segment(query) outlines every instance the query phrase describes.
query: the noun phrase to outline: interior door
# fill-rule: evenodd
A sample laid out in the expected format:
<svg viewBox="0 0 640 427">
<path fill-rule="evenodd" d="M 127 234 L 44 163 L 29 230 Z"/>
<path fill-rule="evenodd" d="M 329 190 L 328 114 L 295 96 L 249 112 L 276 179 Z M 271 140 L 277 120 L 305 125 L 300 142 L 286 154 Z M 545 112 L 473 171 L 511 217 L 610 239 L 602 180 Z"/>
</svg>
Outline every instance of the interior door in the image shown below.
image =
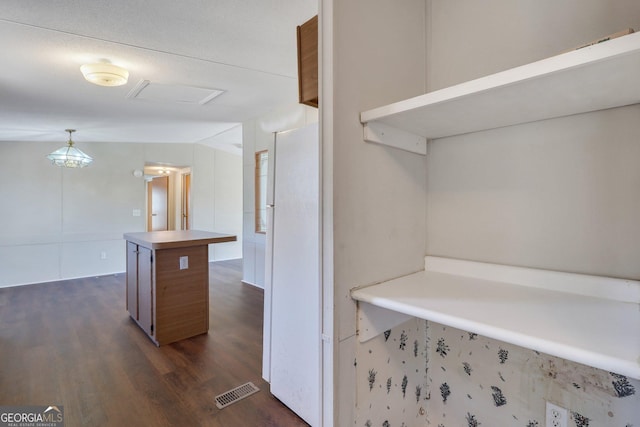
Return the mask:
<svg viewBox="0 0 640 427">
<path fill-rule="evenodd" d="M 190 221 L 191 191 L 191 173 L 186 173 L 182 175 L 182 213 L 181 230 L 188 230 L 191 228 Z"/>
<path fill-rule="evenodd" d="M 319 178 L 319 143 L 318 124 L 277 135 L 274 186 L 271 311 L 271 393 L 313 426 L 320 426 L 321 390 L 321 320 Z"/>
<path fill-rule="evenodd" d="M 168 230 L 168 176 L 154 177 L 148 184 L 148 231 L 161 231 Z"/>
</svg>

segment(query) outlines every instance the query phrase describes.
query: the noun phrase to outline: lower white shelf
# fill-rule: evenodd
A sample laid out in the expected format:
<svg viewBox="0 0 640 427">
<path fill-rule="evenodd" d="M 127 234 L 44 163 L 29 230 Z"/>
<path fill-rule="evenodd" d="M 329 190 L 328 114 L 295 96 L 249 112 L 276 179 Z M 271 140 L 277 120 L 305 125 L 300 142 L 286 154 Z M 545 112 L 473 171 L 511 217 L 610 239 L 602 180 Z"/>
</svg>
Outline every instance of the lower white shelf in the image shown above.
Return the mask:
<svg viewBox="0 0 640 427">
<path fill-rule="evenodd" d="M 359 332 L 366 328 L 368 338 L 395 325 L 391 323 L 385 328 L 385 322 L 398 322 L 398 316 L 383 314 L 384 310 L 372 309 L 368 304 L 398 313 L 424 319 L 432 321 L 633 378 L 640 379 L 640 283 L 634 281 L 453 260 L 433 257 L 426 257 L 426 270 L 378 284 L 352 290 L 352 298 L 360 302 Z"/>
</svg>

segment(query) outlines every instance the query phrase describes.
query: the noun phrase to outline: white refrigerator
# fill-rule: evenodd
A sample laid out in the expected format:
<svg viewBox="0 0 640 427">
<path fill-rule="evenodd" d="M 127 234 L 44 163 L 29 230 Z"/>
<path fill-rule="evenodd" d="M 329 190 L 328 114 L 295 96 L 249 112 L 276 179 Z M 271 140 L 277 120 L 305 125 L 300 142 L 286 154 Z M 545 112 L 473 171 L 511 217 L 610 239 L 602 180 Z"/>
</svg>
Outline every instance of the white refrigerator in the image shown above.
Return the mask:
<svg viewBox="0 0 640 427">
<path fill-rule="evenodd" d="M 321 343 L 320 216 L 320 150 L 318 128 L 316 123 L 300 129 L 276 134 L 274 148 L 270 153 L 269 166 L 273 173 L 269 174 L 267 219 L 264 342 L 263 375 L 270 383 L 271 393 L 312 426 L 320 426 L 321 416 Z"/>
</svg>

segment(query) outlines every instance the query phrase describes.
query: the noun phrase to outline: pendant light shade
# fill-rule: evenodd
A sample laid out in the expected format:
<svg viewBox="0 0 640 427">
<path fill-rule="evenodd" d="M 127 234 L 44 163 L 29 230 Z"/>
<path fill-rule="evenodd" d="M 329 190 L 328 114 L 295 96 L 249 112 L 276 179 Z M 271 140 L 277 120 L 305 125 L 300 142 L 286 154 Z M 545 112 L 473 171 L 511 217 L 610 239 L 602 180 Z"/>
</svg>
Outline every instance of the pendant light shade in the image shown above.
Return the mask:
<svg viewBox="0 0 640 427">
<path fill-rule="evenodd" d="M 101 63 L 86 64 L 81 66 L 80 68 L 83 75 L 86 80 L 94 84 L 104 86 L 118 86 L 126 84 L 129 76 L 129 74 L 127 70 L 121 67 L 105 62 L 99 62 Z"/>
<path fill-rule="evenodd" d="M 74 146 L 71 136 L 75 129 L 66 129 L 65 131 L 69 133 L 68 146 L 62 147 L 46 156 L 55 166 L 70 168 L 80 168 L 88 166 L 93 160 L 92 158 Z"/>
</svg>

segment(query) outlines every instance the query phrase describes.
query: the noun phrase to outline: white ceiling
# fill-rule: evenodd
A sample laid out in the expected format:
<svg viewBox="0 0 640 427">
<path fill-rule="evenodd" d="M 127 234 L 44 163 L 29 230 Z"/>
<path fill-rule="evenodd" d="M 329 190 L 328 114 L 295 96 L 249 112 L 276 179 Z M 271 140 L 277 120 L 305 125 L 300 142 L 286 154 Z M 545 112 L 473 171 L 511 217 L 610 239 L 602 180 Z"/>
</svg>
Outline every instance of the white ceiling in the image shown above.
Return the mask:
<svg viewBox="0 0 640 427">
<path fill-rule="evenodd" d="M 297 103 L 296 27 L 317 13 L 317 0 L 91 0 L 1 0 L 0 5 L 0 37 L 2 48 L 0 59 L 0 141 L 67 141 L 66 128 L 75 128 L 74 142 L 199 142 L 214 146 L 219 138 L 223 144 L 237 144 L 239 122 L 261 115 L 276 107 Z M 129 98 L 125 97 L 142 79 L 161 85 L 179 85 L 225 90 L 223 94 L 203 105 Z M 80 65 L 106 59 L 129 70 L 129 82 L 121 87 L 101 87 L 86 82 L 79 71 Z"/>
</svg>

